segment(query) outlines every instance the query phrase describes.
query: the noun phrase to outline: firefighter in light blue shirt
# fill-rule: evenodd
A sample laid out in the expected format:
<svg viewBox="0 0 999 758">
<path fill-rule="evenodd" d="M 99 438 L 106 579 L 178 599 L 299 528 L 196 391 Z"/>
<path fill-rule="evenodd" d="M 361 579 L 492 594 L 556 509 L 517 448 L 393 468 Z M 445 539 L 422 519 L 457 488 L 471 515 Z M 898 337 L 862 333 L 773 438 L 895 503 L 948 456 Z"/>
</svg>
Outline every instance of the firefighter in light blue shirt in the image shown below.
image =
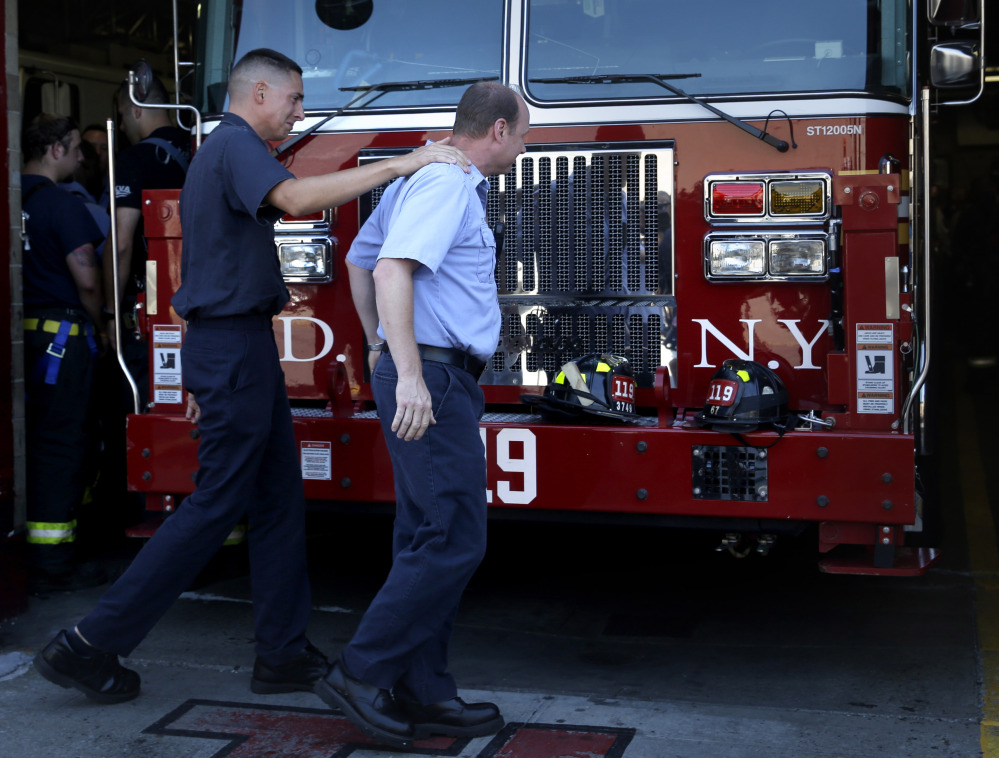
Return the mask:
<svg viewBox="0 0 999 758">
<path fill-rule="evenodd" d="M 379 357 L 370 382 L 392 462 L 397 499 L 393 544 L 394 561 L 389 576 L 362 619 L 357 632 L 315 692 L 327 703 L 342 710 L 358 728 L 389 746 L 404 748 L 426 735 L 477 736 L 497 732 L 505 721 L 492 703 L 464 703 L 448 670 L 448 646 L 460 596 L 484 555 L 486 543 L 486 470 L 478 423 L 485 401 L 477 379 L 498 344 L 500 317 L 495 281 L 495 240 L 485 221 L 487 176 L 506 173 L 522 151 L 530 120 L 526 104 L 514 91 L 494 82 L 480 82 L 467 90 L 457 108 L 452 144 L 461 148 L 474 165 L 469 175 L 447 166 L 427 167 L 390 187 L 360 232 L 347 261 L 352 293 L 371 352 Z"/>
</svg>

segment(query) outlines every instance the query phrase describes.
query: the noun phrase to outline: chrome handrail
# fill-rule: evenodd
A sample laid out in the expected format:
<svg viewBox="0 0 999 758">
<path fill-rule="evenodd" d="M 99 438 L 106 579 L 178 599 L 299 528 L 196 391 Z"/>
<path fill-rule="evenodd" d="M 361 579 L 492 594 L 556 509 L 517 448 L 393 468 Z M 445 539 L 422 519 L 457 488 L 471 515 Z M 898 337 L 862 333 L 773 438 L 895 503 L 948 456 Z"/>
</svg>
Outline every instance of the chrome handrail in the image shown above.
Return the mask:
<svg viewBox="0 0 999 758">
<path fill-rule="evenodd" d="M 126 364 L 122 348 L 121 316 L 118 247 L 118 233 L 116 219 L 115 165 L 115 132 L 114 119 L 107 118 L 108 150 L 109 204 L 110 222 L 110 250 L 113 272 L 113 292 L 115 305 L 113 314 L 116 355 L 119 364 L 132 391 L 134 413 L 143 413 L 139 403 L 139 392 L 138 387 Z M 106 246 L 105 255 L 109 254 Z"/>
<path fill-rule="evenodd" d="M 911 387 L 902 408 L 903 433 L 909 434 L 911 427 L 910 411 L 912 402 L 926 382 L 929 373 L 931 354 L 931 315 L 930 236 L 931 215 L 928 210 L 931 197 L 930 164 L 930 142 L 929 135 L 931 110 L 930 99 L 930 90 L 927 86 L 921 93 L 921 148 L 920 152 L 922 195 L 922 221 L 923 231 L 922 248 L 921 295 L 923 303 L 922 316 L 922 348 L 921 353 L 922 365 L 918 376 Z"/>
</svg>

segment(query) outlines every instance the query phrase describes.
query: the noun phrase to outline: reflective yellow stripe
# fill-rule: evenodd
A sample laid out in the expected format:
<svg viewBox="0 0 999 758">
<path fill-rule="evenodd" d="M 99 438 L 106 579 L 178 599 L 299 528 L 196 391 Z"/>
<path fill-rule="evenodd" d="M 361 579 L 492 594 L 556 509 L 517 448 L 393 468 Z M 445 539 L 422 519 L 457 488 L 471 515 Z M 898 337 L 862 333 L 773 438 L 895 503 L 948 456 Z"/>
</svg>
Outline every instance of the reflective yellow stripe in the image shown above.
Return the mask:
<svg viewBox="0 0 999 758">
<path fill-rule="evenodd" d="M 41 321 L 37 318 L 29 318 L 24 320 L 24 331 L 31 331 L 40 330 L 54 334 L 58 332 L 61 322 L 54 320 L 47 320 Z M 70 328 L 69 333 L 70 336 L 78 336 L 81 332 L 81 325 L 77 323 L 73 323 Z"/>
<path fill-rule="evenodd" d="M 32 544 L 61 544 L 75 541 L 77 522 L 74 520 L 68 523 L 26 522 L 27 532 L 27 543 Z"/>
<path fill-rule="evenodd" d="M 238 524 L 232 531 L 223 544 L 227 546 L 239 544 L 246 540 L 247 532 L 247 528 L 245 524 Z"/>
</svg>

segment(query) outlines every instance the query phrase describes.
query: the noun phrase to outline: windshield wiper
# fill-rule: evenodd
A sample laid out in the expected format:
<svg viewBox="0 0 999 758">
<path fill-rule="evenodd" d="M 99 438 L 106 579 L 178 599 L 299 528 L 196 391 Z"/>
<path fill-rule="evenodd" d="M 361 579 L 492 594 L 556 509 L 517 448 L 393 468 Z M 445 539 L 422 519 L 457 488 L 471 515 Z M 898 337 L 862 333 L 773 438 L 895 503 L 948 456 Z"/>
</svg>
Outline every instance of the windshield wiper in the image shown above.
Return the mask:
<svg viewBox="0 0 999 758">
<path fill-rule="evenodd" d="M 723 119 L 772 146 L 780 152 L 786 152 L 789 146 L 787 142 L 771 135 L 727 113 L 665 81 L 669 79 L 699 77 L 699 74 L 658 75 L 652 74 L 607 74 L 603 75 L 575 76 L 555 78 L 530 79 L 530 83 L 569 84 L 582 84 L 651 82 L 708 110 Z"/>
<path fill-rule="evenodd" d="M 270 152 L 277 158 L 300 141 L 314 132 L 329 121 L 343 114 L 355 104 L 372 92 L 379 93 L 358 110 L 363 110 L 380 97 L 388 92 L 409 91 L 423 89 L 432 89 L 465 85 L 469 85 L 482 81 L 491 81 L 498 80 L 499 76 L 456 79 L 450 79 L 390 82 L 348 87 L 341 87 L 339 91 L 350 91 L 359 93 L 346 104 L 307 129 L 282 143 Z"/>
<path fill-rule="evenodd" d="M 379 91 L 383 93 L 391 91 L 405 91 L 421 89 L 433 89 L 475 84 L 481 81 L 493 81 L 498 80 L 499 76 L 489 77 L 453 78 L 448 79 L 389 82 L 366 86 L 340 87 L 340 91 Z"/>
</svg>

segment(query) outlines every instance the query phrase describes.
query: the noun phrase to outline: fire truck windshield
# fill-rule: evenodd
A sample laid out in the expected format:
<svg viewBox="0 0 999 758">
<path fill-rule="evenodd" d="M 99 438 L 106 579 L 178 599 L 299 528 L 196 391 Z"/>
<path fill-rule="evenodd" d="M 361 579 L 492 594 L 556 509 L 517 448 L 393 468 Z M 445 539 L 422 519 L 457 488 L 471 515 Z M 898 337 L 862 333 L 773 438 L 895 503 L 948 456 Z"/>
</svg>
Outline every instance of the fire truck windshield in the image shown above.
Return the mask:
<svg viewBox="0 0 999 758">
<path fill-rule="evenodd" d="M 306 98 L 304 104 L 308 111 L 328 111 L 346 106 L 360 91 L 381 82 L 424 82 L 431 86 L 387 89 L 370 105 L 375 108 L 455 106 L 465 88 L 431 85 L 436 80 L 500 78 L 503 41 L 503 3 L 492 0 L 372 0 L 349 2 L 294 0 L 279 3 L 269 0 L 211 0 L 202 6 L 200 33 L 203 43 L 197 90 L 202 111 L 219 112 L 224 109 L 225 85 L 232 63 L 251 49 L 268 46 L 289 56 L 302 67 Z"/>
<path fill-rule="evenodd" d="M 837 0 L 801 0 L 793 4 L 736 0 L 697 2 L 684 0 L 531 0 L 527 25 L 526 76 L 528 92 L 539 101 L 568 101 L 663 97 L 663 88 L 649 81 L 614 82 L 582 88 L 568 83 L 531 81 L 570 77 L 654 72 L 665 76 L 695 72 L 701 76 L 687 79 L 682 88 L 691 95 L 750 95 L 760 93 L 868 92 L 906 97 L 909 89 L 906 75 L 908 22 L 907 0 Z"/>
<path fill-rule="evenodd" d="M 651 81 L 618 82 L 581 87 L 550 81 L 570 77 L 651 73 L 667 78 L 691 72 L 700 75 L 685 82 L 683 89 L 693 96 L 809 95 L 818 92 L 871 93 L 902 99 L 909 97 L 908 60 L 910 24 L 908 0 L 799 0 L 791 6 L 773 2 L 660 0 L 342 0 L 206 0 L 200 4 L 200 49 L 196 98 L 202 112 L 222 112 L 225 102 L 225 84 L 233 62 L 251 49 L 267 46 L 287 54 L 303 67 L 307 110 L 318 113 L 344 107 L 355 94 L 343 88 L 364 87 L 380 82 L 505 77 L 504 50 L 522 70 L 517 76 L 531 98 L 540 102 L 609 101 L 675 97 Z M 367 104 L 372 108 L 454 107 L 463 90 L 447 87 L 392 91 Z"/>
</svg>

